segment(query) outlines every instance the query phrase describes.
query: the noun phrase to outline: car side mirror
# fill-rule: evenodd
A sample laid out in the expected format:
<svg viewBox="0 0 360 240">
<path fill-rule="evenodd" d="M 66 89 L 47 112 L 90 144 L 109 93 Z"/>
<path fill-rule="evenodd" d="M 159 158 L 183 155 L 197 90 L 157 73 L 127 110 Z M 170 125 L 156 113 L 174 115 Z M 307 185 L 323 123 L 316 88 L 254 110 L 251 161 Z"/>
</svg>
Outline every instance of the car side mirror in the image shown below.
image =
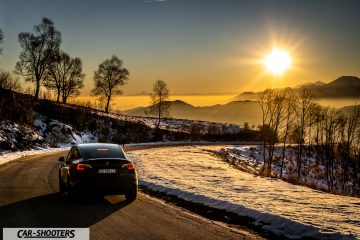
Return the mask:
<svg viewBox="0 0 360 240">
<path fill-rule="evenodd" d="M 65 158 L 63 157 L 61 157 L 57 160 L 60 162 L 64 162 L 65 160 Z"/>
</svg>

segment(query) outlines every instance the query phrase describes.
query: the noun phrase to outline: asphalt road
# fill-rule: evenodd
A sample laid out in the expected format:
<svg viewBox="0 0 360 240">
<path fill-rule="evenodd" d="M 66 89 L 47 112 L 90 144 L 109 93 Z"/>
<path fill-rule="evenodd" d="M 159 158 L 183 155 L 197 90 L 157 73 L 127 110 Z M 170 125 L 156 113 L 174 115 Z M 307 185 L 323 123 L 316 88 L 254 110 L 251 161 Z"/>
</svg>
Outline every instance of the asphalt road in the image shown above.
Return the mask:
<svg viewBox="0 0 360 240">
<path fill-rule="evenodd" d="M 58 157 L 66 154 L 64 153 L 50 154 L 26 157 L 0 166 L 0 227 L 90 227 L 90 239 L 97 239 L 206 239 L 262 239 L 258 236 L 244 230 L 232 228 L 220 223 L 214 222 L 162 201 L 142 193 L 138 194 L 138 199 L 133 203 L 125 204 L 123 196 L 110 196 L 103 198 L 84 198 L 76 200 L 72 199 L 66 194 L 60 194 L 58 190 Z"/>
</svg>

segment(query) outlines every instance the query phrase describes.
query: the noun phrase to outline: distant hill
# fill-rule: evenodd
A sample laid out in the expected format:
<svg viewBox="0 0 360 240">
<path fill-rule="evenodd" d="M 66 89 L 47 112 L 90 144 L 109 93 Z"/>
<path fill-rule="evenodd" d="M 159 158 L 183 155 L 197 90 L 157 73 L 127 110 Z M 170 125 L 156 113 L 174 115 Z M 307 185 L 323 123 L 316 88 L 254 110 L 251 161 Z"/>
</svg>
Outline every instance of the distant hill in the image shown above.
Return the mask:
<svg viewBox="0 0 360 240">
<path fill-rule="evenodd" d="M 183 101 L 177 100 L 175 101 L 170 101 L 170 117 L 175 118 L 181 119 L 200 120 L 216 122 L 228 123 L 243 124 L 247 122 L 251 125 L 259 125 L 261 118 L 261 110 L 257 101 L 237 101 L 231 102 L 227 104 L 202 107 L 196 107 Z M 123 111 L 124 114 L 135 116 L 146 116 L 146 114 L 149 110 L 150 106 L 148 107 L 141 107 Z"/>
<path fill-rule="evenodd" d="M 295 88 L 307 87 L 311 87 L 318 86 L 326 85 L 326 83 L 319 81 L 315 81 L 317 82 L 310 82 L 296 86 Z"/>
<path fill-rule="evenodd" d="M 360 78 L 353 76 L 342 76 L 333 81 L 329 83 L 325 83 L 318 81 L 314 83 L 309 83 L 303 84 L 292 89 L 298 91 L 304 88 L 310 89 L 314 94 L 316 96 L 320 98 L 355 98 L 360 97 Z M 232 99 L 235 101 L 244 100 L 253 100 L 253 101 L 257 100 L 262 92 L 244 92 Z"/>
<path fill-rule="evenodd" d="M 257 125 L 261 124 L 261 110 L 257 101 L 261 92 L 244 92 L 232 99 L 234 101 L 221 105 L 219 104 L 211 106 L 201 107 L 197 107 L 179 100 L 169 102 L 170 104 L 170 117 L 179 119 L 200 120 L 225 123 L 243 124 L 247 122 L 251 125 Z M 302 88 L 309 88 L 315 95 L 321 99 L 352 98 L 360 98 L 360 78 L 352 76 L 343 76 L 329 83 L 317 82 L 304 84 L 292 89 L 299 92 Z M 124 114 L 135 116 L 147 116 L 146 112 L 149 112 L 149 107 L 141 107 L 123 111 Z"/>
<path fill-rule="evenodd" d="M 355 107 L 359 108 L 357 107 L 359 107 L 358 103 L 357 105 L 353 105 L 345 106 L 339 109 L 339 110 L 344 112 L 348 114 L 352 114 L 354 110 Z"/>
</svg>

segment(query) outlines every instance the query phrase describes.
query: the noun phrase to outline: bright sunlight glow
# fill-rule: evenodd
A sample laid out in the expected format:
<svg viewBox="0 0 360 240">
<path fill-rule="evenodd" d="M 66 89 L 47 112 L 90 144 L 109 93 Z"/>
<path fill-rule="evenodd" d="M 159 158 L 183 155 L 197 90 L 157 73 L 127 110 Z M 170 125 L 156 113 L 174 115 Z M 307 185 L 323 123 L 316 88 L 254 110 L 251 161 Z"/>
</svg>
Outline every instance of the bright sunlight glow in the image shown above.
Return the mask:
<svg viewBox="0 0 360 240">
<path fill-rule="evenodd" d="M 282 74 L 285 70 L 289 68 L 291 64 L 291 60 L 289 55 L 286 51 L 279 49 L 274 49 L 271 53 L 267 55 L 263 61 L 263 63 L 268 71 L 276 75 L 278 75 Z"/>
</svg>

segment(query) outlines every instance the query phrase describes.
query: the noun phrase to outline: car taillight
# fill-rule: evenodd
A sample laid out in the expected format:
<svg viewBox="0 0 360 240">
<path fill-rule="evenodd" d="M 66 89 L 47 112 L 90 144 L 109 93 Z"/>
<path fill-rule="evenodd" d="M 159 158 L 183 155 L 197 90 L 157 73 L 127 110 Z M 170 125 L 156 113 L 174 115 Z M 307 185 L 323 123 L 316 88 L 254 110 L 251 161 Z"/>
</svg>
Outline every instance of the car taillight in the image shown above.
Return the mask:
<svg viewBox="0 0 360 240">
<path fill-rule="evenodd" d="M 122 168 L 127 168 L 129 170 L 135 170 L 136 166 L 134 163 L 127 163 L 129 164 L 124 164 L 123 163 Z"/>
<path fill-rule="evenodd" d="M 79 164 L 76 166 L 76 170 L 79 171 L 84 171 L 86 169 L 92 168 L 92 166 L 88 164 Z"/>
</svg>

